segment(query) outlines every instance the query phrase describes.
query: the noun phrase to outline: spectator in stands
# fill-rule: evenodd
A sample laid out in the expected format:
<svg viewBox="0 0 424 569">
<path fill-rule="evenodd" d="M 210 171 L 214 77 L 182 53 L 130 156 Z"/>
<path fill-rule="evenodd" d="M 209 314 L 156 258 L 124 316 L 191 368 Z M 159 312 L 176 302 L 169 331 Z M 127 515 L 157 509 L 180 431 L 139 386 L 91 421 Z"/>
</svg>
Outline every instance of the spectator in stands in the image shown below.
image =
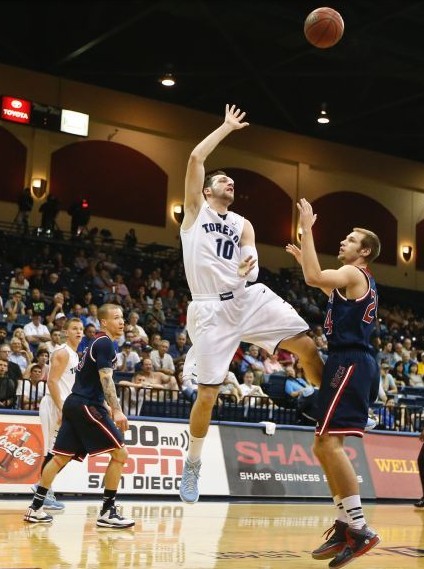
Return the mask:
<svg viewBox="0 0 424 569">
<path fill-rule="evenodd" d="M 23 378 L 29 378 L 32 364 L 36 363 L 40 366 L 41 372 L 41 381 L 47 381 L 49 370 L 49 364 L 50 356 L 49 352 L 46 348 L 40 347 L 35 355 L 33 362 L 26 369 L 23 373 Z"/>
<path fill-rule="evenodd" d="M 136 247 L 137 243 L 137 239 L 136 235 L 135 230 L 134 228 L 130 228 L 124 237 L 125 248 L 132 249 Z"/>
<path fill-rule="evenodd" d="M 424 351 L 423 351 L 419 353 L 417 357 L 418 368 L 417 372 L 424 377 Z"/>
<path fill-rule="evenodd" d="M 45 320 L 47 326 L 53 327 L 55 324 L 56 315 L 60 313 L 65 315 L 64 296 L 62 292 L 57 292 L 53 297 L 52 302 L 47 308 L 46 316 Z"/>
<path fill-rule="evenodd" d="M 54 326 L 49 327 L 49 330 L 54 328 L 59 330 L 61 335 L 61 340 L 63 344 L 66 340 L 66 332 L 65 327 L 67 320 L 66 315 L 60 312 L 56 314 L 54 322 Z"/>
<path fill-rule="evenodd" d="M 45 318 L 46 312 L 46 303 L 40 289 L 36 288 L 33 288 L 30 293 L 30 296 L 26 303 L 26 313 L 31 316 L 35 312 L 39 312 Z"/>
<path fill-rule="evenodd" d="M 378 352 L 376 356 L 376 360 L 379 365 L 384 362 L 388 364 L 390 369 L 393 367 L 396 361 L 393 352 L 393 343 L 390 341 L 384 341 L 383 344 L 382 349 Z"/>
<path fill-rule="evenodd" d="M 145 286 L 145 280 L 143 276 L 143 271 L 141 267 L 135 267 L 128 281 L 128 288 L 131 296 L 134 297 L 138 296 L 140 292 L 140 287 L 143 287 L 143 295 L 145 292 L 144 284 Z"/>
<path fill-rule="evenodd" d="M 156 333 L 162 333 L 163 327 L 166 320 L 165 315 L 162 309 L 162 301 L 160 297 L 154 300 L 153 306 L 146 311 L 145 320 L 145 329 L 148 334 Z"/>
<path fill-rule="evenodd" d="M 10 344 L 8 342 L 4 342 L 0 347 L 0 360 L 5 361 L 8 365 L 8 375 L 17 382 L 18 380 L 22 379 L 22 372 L 20 367 L 15 363 L 10 361 L 9 359 L 11 352 Z"/>
<path fill-rule="evenodd" d="M 133 376 L 131 381 L 125 380 L 120 380 L 117 385 L 123 387 L 120 391 L 120 400 L 122 409 L 125 415 L 132 415 L 136 416 L 140 415 L 144 399 L 143 372 L 136 372 Z"/>
<path fill-rule="evenodd" d="M 50 332 L 50 340 L 47 342 L 41 345 L 41 347 L 45 348 L 48 350 L 50 357 L 52 353 L 52 352 L 65 342 L 62 341 L 62 335 L 61 330 L 57 328 L 53 328 Z"/>
<path fill-rule="evenodd" d="M 100 269 L 94 277 L 93 280 L 93 291 L 95 298 L 100 298 L 104 302 L 108 302 L 110 298 L 114 295 L 114 284 L 109 271 L 104 268 L 100 268 Z"/>
<path fill-rule="evenodd" d="M 72 263 L 74 271 L 75 271 L 77 275 L 82 273 L 87 269 L 88 265 L 88 261 L 86 252 L 84 248 L 79 248 L 75 256 Z"/>
<path fill-rule="evenodd" d="M 23 300 L 25 300 L 29 289 L 29 281 L 25 277 L 22 268 L 17 268 L 13 277 L 11 278 L 9 286 L 9 296 L 13 296 L 16 291 L 20 292 Z"/>
<path fill-rule="evenodd" d="M 404 373 L 404 366 L 403 362 L 400 360 L 395 363 L 395 364 L 393 368 L 393 376 L 398 390 L 408 385 L 409 385 L 409 380 L 408 376 Z"/>
<path fill-rule="evenodd" d="M 162 339 L 157 349 L 151 351 L 150 356 L 154 370 L 162 373 L 168 376 L 175 377 L 175 365 L 172 356 L 168 353 L 170 345 L 169 341 L 165 339 Z"/>
<path fill-rule="evenodd" d="M 34 266 L 32 275 L 28 278 L 30 287 L 30 289 L 36 288 L 43 292 L 44 288 L 46 280 L 44 274 L 43 268 L 37 265 L 36 264 L 34 260 Z"/>
<path fill-rule="evenodd" d="M 274 373 L 283 374 L 285 373 L 285 368 L 280 362 L 278 358 L 278 352 L 274 352 L 272 355 L 268 353 L 263 363 L 264 365 L 264 372 L 269 375 Z"/>
<path fill-rule="evenodd" d="M 404 351 L 402 355 L 403 371 L 406 376 L 408 376 L 411 363 L 415 363 L 411 360 L 410 356 L 410 352 Z"/>
<path fill-rule="evenodd" d="M 242 395 L 242 399 L 245 406 L 245 412 L 247 412 L 249 407 L 256 407 L 257 405 L 262 403 L 261 399 L 256 398 L 263 398 L 263 403 L 268 403 L 270 400 L 259 385 L 254 385 L 255 378 L 253 370 L 247 370 L 243 375 L 243 381 L 240 385 L 240 390 Z M 271 410 L 272 413 L 272 407 Z"/>
<path fill-rule="evenodd" d="M 402 361 L 403 355 L 404 350 L 401 342 L 395 342 L 394 347 L 393 357 L 395 364 L 400 361 Z"/>
<path fill-rule="evenodd" d="M 148 289 L 153 289 L 153 288 L 157 290 L 157 294 L 162 288 L 162 284 L 161 271 L 159 267 L 158 267 L 149 274 L 146 280 L 146 284 Z"/>
<path fill-rule="evenodd" d="M 175 343 L 171 344 L 169 348 L 169 354 L 172 358 L 175 366 L 179 364 L 184 362 L 190 347 L 187 344 L 187 335 L 182 332 L 177 334 L 176 338 Z"/>
<path fill-rule="evenodd" d="M 164 312 L 167 320 L 171 319 L 174 320 L 178 319 L 179 311 L 179 305 L 178 300 L 175 295 L 175 290 L 171 288 L 168 291 L 166 295 L 162 297 L 162 303 Z"/>
<path fill-rule="evenodd" d="M 0 325 L 0 347 L 4 345 L 6 342 L 7 334 L 7 330 L 6 326 L 2 323 Z"/>
<path fill-rule="evenodd" d="M 32 353 L 30 347 L 30 346 L 26 338 L 24 331 L 22 327 L 16 327 L 13 331 L 11 340 L 12 339 L 17 338 L 21 341 L 22 345 L 22 349 L 25 350 L 30 358 L 32 357 Z"/>
<path fill-rule="evenodd" d="M 135 350 L 134 350 L 130 341 L 125 341 L 122 347 L 120 352 L 118 352 L 117 357 L 116 370 L 118 371 L 129 372 L 133 373 L 137 365 L 140 361 L 140 357 Z"/>
<path fill-rule="evenodd" d="M 84 328 L 84 335 L 77 349 L 78 356 L 81 357 L 84 351 L 93 338 L 95 337 L 96 333 L 96 329 L 94 325 L 92 324 L 87 324 Z"/>
<path fill-rule="evenodd" d="M 98 308 L 96 304 L 92 303 L 88 305 L 88 308 L 85 320 L 85 325 L 89 324 L 93 324 L 95 326 L 96 330 L 100 330 L 100 323 L 98 317 Z"/>
<path fill-rule="evenodd" d="M 42 318 L 41 314 L 37 312 L 33 312 L 30 322 L 25 325 L 23 329 L 27 340 L 30 346 L 32 352 L 35 353 L 39 347 L 40 343 L 46 342 L 50 340 L 50 333 L 48 328 L 42 322 Z"/>
<path fill-rule="evenodd" d="M 48 276 L 43 290 L 45 298 L 49 301 L 53 300 L 56 293 L 61 292 L 63 285 L 61 281 L 58 273 L 53 271 Z"/>
<path fill-rule="evenodd" d="M 264 364 L 259 355 L 259 347 L 253 344 L 251 344 L 248 349 L 243 356 L 240 366 L 240 372 L 244 375 L 247 370 L 251 370 L 254 375 L 254 385 L 261 385 L 263 381 L 265 371 Z"/>
<path fill-rule="evenodd" d="M 149 341 L 148 336 L 142 326 L 139 325 L 139 321 L 140 317 L 139 313 L 135 311 L 131 311 L 128 316 L 128 322 L 125 328 L 126 332 L 131 331 L 134 333 L 134 337 L 133 342 L 146 345 Z"/>
<path fill-rule="evenodd" d="M 295 367 L 290 365 L 286 367 L 287 378 L 285 382 L 285 391 L 288 396 L 295 400 L 302 396 L 307 397 L 314 393 L 314 388 L 307 380 L 296 373 Z"/>
<path fill-rule="evenodd" d="M 424 387 L 424 383 L 422 375 L 418 374 L 418 364 L 414 362 L 412 362 L 409 366 L 408 377 L 409 385 L 413 387 Z"/>
<path fill-rule="evenodd" d="M 82 322 L 83 326 L 86 326 L 87 322 L 87 317 L 83 314 L 83 310 L 81 305 L 79 303 L 75 303 L 70 311 L 67 316 L 68 319 L 73 318 L 78 318 Z"/>
<path fill-rule="evenodd" d="M 25 304 L 22 299 L 22 293 L 16 290 L 9 300 L 5 303 L 5 307 L 6 317 L 8 325 L 7 327 L 9 332 L 12 330 L 13 325 L 17 320 L 19 315 L 24 317 L 25 313 Z"/>
<path fill-rule="evenodd" d="M 127 285 L 125 284 L 123 274 L 117 273 L 114 278 L 113 284 L 114 288 L 115 300 L 120 304 L 125 303 L 130 295 Z"/>
<path fill-rule="evenodd" d="M 380 365 L 380 384 L 385 394 L 387 400 L 387 397 L 392 396 L 398 393 L 398 389 L 394 378 L 390 372 L 390 368 L 388 363 L 384 362 Z"/>
<path fill-rule="evenodd" d="M 23 374 L 32 361 L 32 353 L 27 351 L 23 348 L 22 343 L 20 339 L 16 337 L 11 339 L 10 345 L 11 351 L 9 357 L 9 361 L 15 363 L 20 367 L 22 374 Z"/>
<path fill-rule="evenodd" d="M 0 359 L 0 409 L 9 409 L 14 408 L 16 404 L 17 380 L 12 378 L 9 374 L 7 361 Z"/>
<path fill-rule="evenodd" d="M 230 371 L 228 372 L 219 388 L 219 395 L 224 396 L 233 396 L 238 404 L 242 400 L 243 394 L 241 390 L 240 385 L 234 373 Z"/>
<path fill-rule="evenodd" d="M 25 375 L 20 385 L 18 385 L 17 394 L 20 398 L 22 409 L 26 409 L 37 410 L 42 397 L 44 396 L 47 382 L 47 377 L 42 379 L 43 370 L 41 365 L 37 363 L 34 363 L 29 366 L 26 376 Z"/>
<path fill-rule="evenodd" d="M 142 367 L 141 371 L 142 375 L 142 386 L 146 388 L 155 389 L 171 390 L 175 392 L 173 395 L 173 400 L 177 400 L 179 391 L 177 382 L 175 376 L 170 376 L 158 371 L 154 371 L 152 362 L 150 358 L 147 357 L 142 360 Z"/>
</svg>

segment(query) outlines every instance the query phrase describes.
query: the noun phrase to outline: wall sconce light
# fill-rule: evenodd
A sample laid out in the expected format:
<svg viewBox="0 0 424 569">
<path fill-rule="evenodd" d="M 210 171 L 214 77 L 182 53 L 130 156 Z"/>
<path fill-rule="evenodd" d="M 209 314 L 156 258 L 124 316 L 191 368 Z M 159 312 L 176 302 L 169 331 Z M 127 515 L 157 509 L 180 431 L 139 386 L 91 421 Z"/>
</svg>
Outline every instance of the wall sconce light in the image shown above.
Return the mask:
<svg viewBox="0 0 424 569">
<path fill-rule="evenodd" d="M 171 87 L 175 86 L 176 82 L 175 76 L 172 73 L 168 72 L 169 73 L 165 73 L 160 79 L 160 83 L 164 86 L 167 87 Z"/>
<path fill-rule="evenodd" d="M 172 211 L 174 219 L 178 224 L 181 224 L 183 220 L 184 216 L 184 208 L 183 204 L 175 204 Z"/>
<path fill-rule="evenodd" d="M 322 103 L 320 112 L 317 119 L 317 122 L 321 124 L 327 124 L 331 121 L 330 120 L 326 110 L 326 103 Z"/>
<path fill-rule="evenodd" d="M 405 262 L 409 262 L 411 260 L 412 256 L 413 249 L 412 246 L 408 245 L 402 245 L 401 247 L 401 251 L 402 257 Z"/>
<path fill-rule="evenodd" d="M 45 195 L 47 191 L 47 180 L 42 178 L 33 178 L 31 184 L 31 192 L 34 198 L 38 199 L 38 200 L 42 199 Z"/>
<path fill-rule="evenodd" d="M 298 242 L 301 242 L 302 235 L 303 231 L 301 227 L 299 226 L 298 226 L 296 235 L 297 237 Z"/>
</svg>

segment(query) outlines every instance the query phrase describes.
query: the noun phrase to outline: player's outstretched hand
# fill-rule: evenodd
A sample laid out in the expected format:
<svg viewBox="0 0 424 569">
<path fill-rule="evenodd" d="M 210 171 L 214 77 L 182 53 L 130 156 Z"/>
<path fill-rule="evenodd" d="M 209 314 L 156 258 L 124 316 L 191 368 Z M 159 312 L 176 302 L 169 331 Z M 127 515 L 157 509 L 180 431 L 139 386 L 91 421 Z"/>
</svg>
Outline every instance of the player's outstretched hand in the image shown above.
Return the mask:
<svg viewBox="0 0 424 569">
<path fill-rule="evenodd" d="M 312 227 L 317 219 L 317 215 L 313 211 L 312 206 L 305 198 L 301 198 L 297 204 L 297 208 L 299 212 L 299 225 L 303 232 L 309 231 Z"/>
<path fill-rule="evenodd" d="M 293 256 L 297 262 L 301 265 L 302 259 L 301 249 L 294 244 L 287 244 L 285 248 L 286 252 L 287 252 Z"/>
<path fill-rule="evenodd" d="M 248 256 L 248 257 L 241 261 L 238 268 L 238 275 L 243 278 L 247 276 L 252 271 L 256 264 L 257 260 L 252 257 L 254 256 Z"/>
<path fill-rule="evenodd" d="M 250 125 L 248 122 L 243 121 L 246 115 L 246 112 L 242 112 L 241 109 L 237 108 L 236 105 L 232 105 L 230 109 L 229 104 L 226 104 L 225 115 L 225 123 L 231 126 L 232 130 L 240 129 Z"/>
</svg>

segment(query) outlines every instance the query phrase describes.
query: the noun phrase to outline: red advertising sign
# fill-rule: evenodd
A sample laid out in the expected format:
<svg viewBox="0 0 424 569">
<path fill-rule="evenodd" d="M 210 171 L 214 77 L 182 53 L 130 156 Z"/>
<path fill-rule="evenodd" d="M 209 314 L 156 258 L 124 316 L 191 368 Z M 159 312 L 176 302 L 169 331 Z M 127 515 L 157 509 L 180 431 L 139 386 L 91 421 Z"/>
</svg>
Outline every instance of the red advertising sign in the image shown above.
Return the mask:
<svg viewBox="0 0 424 569">
<path fill-rule="evenodd" d="M 14 97 L 6 96 L 1 96 L 1 118 L 7 121 L 24 124 L 29 124 L 31 115 L 31 102 L 24 99 Z"/>
<path fill-rule="evenodd" d="M 417 459 L 421 446 L 418 436 L 396 435 L 387 435 L 372 433 L 372 435 L 364 437 L 364 447 L 376 494 L 380 498 L 416 499 L 422 495 L 422 491 L 418 469 Z"/>
<path fill-rule="evenodd" d="M 12 419 L 10 422 L 0 422 L 0 483 L 15 484 L 26 484 L 35 482 L 38 480 L 41 463 L 43 456 L 43 446 L 41 429 L 40 425 L 25 423 L 21 423 Z"/>
</svg>

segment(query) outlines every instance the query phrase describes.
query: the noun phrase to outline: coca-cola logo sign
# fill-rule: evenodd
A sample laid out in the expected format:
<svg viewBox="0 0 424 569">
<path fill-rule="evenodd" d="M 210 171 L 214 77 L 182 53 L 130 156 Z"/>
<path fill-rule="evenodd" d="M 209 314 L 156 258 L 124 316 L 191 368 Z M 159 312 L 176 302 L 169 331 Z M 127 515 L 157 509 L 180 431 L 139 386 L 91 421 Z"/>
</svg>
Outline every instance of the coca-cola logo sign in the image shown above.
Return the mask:
<svg viewBox="0 0 424 569">
<path fill-rule="evenodd" d="M 27 483 L 36 482 L 39 477 L 39 471 L 43 454 L 43 446 L 40 426 L 31 424 L 0 423 L 0 482 L 14 482 Z"/>
</svg>

